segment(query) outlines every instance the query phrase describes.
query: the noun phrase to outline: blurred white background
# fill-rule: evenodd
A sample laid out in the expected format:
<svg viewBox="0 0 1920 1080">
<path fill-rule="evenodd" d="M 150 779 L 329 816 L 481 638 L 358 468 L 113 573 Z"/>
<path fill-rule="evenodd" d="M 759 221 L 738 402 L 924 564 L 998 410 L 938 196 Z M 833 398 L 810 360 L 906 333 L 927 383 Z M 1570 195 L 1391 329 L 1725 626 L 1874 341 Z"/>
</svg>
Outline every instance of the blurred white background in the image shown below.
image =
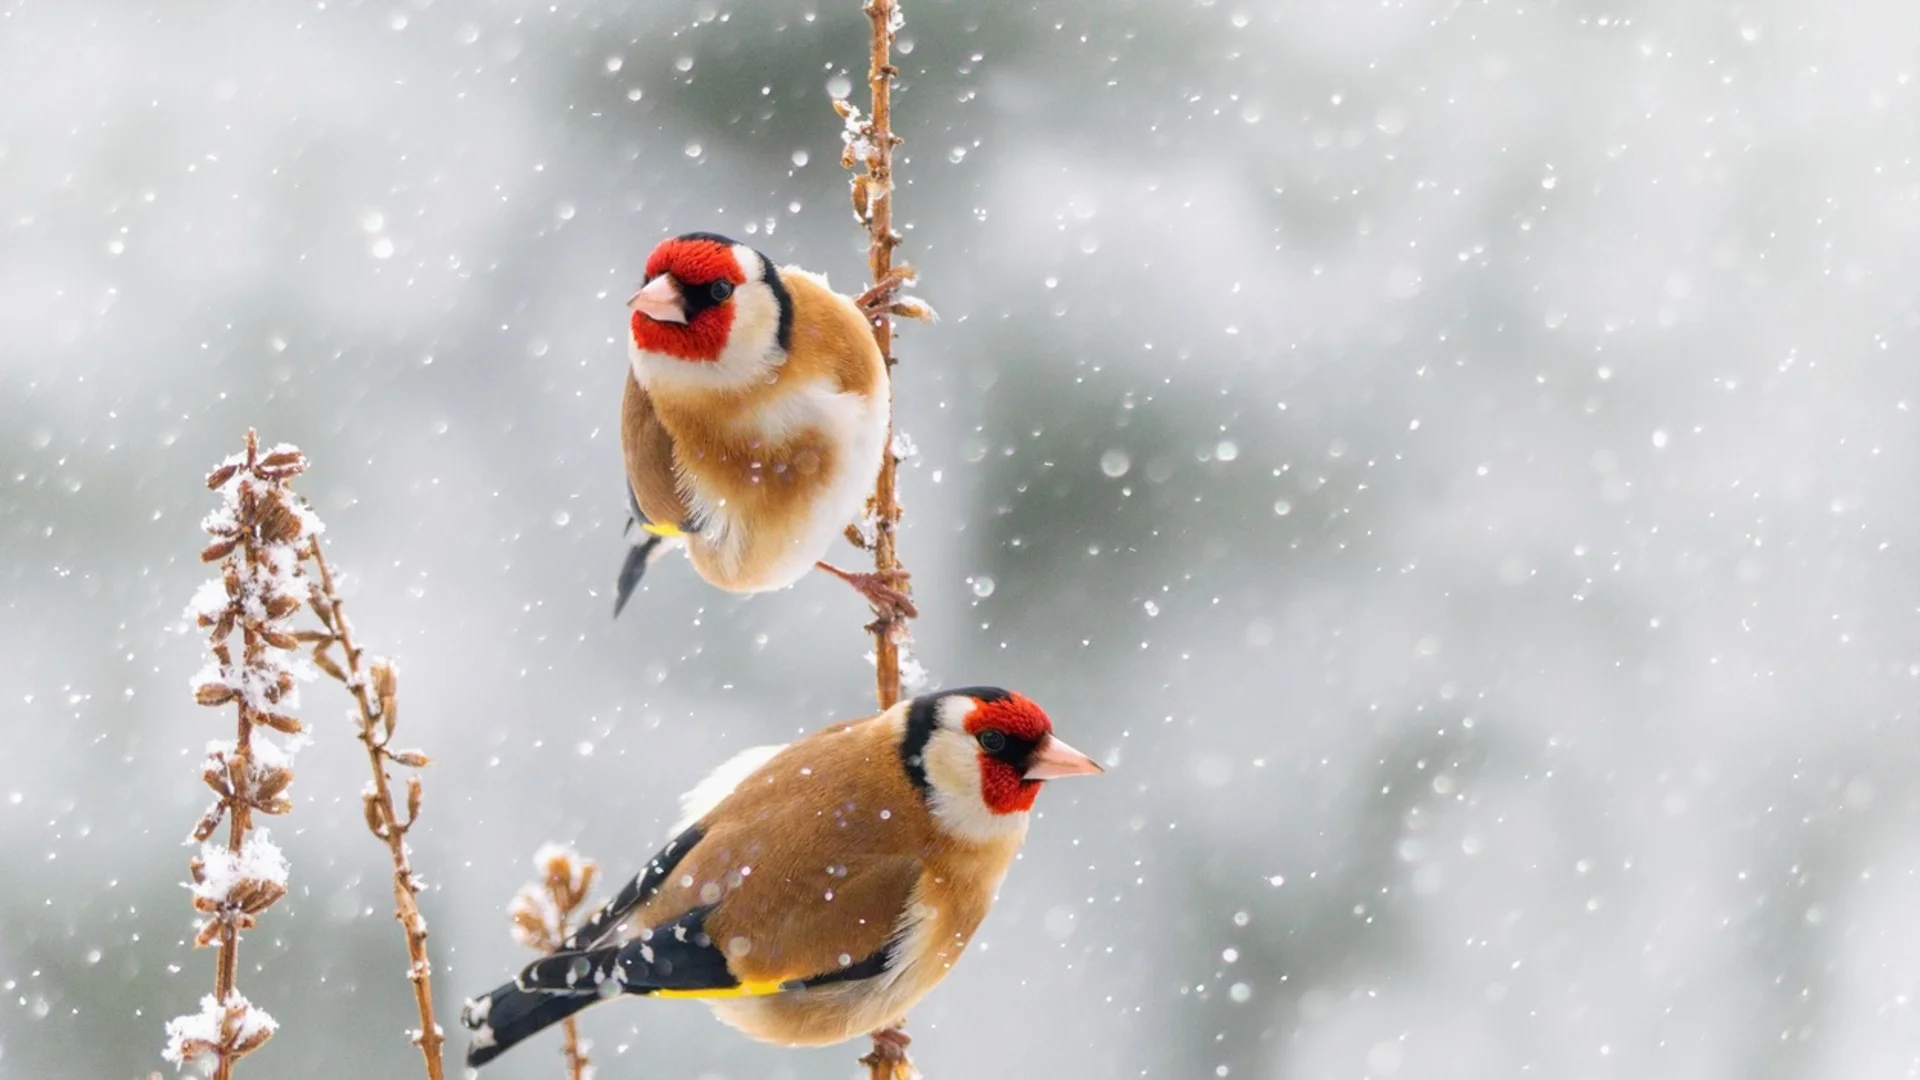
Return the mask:
<svg viewBox="0 0 1920 1080">
<path fill-rule="evenodd" d="M 1048 3 L 909 2 L 900 58 L 904 249 L 945 321 L 902 333 L 899 422 L 920 449 L 902 476 L 921 656 L 938 681 L 1019 687 L 1046 706 L 1069 741 L 1118 765 L 1105 780 L 1056 785 L 974 951 L 911 1019 L 928 1077 L 1816 1077 L 1908 1075 L 1920 1068 L 1920 751 L 1920 439 L 1915 297 L 1920 295 L 1920 9 L 1898 0 Z M 188 700 L 202 645 L 180 614 L 201 579 L 202 476 L 253 427 L 298 446 L 363 638 L 401 664 L 402 740 L 435 754 L 417 847 L 443 1016 L 520 964 L 502 910 L 542 840 L 572 841 L 622 875 L 653 852 L 684 788 L 732 752 L 869 708 L 860 601 L 828 578 L 743 601 L 667 562 L 618 624 L 608 617 L 624 512 L 616 431 L 625 295 L 660 237 L 716 229 L 856 287 L 864 267 L 828 91 L 865 64 L 858 2 L 131 2 L 0 2 L 0 1078 L 139 1077 L 158 1067 L 162 1023 L 211 988 L 211 953 L 191 953 L 183 838 L 207 800 L 195 763 L 228 718 Z M 413 1074 L 409 1000 L 382 854 L 359 820 L 363 768 L 337 687 L 311 685 L 292 815 L 271 825 L 293 864 L 293 892 L 245 942 L 241 986 L 284 1026 L 242 1074 L 294 1078 Z M 747 1043 L 690 1004 L 632 1002 L 588 1014 L 602 1077 L 848 1078 L 858 1046 L 794 1052 Z M 489 1080 L 560 1076 L 552 1037 L 502 1058 Z"/>
</svg>

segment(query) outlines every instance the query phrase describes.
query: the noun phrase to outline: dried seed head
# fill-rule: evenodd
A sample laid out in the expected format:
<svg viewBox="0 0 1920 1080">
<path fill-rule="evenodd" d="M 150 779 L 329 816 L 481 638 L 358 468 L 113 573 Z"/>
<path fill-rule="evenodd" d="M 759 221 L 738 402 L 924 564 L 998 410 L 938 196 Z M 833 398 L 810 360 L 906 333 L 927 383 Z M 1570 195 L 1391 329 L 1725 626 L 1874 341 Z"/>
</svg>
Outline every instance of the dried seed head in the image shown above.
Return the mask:
<svg viewBox="0 0 1920 1080">
<path fill-rule="evenodd" d="M 330 677 L 343 683 L 348 681 L 347 675 L 330 656 L 326 650 L 333 639 L 329 639 L 315 646 L 310 655 L 311 660 L 316 667 Z"/>
<path fill-rule="evenodd" d="M 276 474 L 273 479 L 285 479 L 303 472 L 307 466 L 305 456 L 296 449 L 289 448 L 277 451 L 260 460 L 254 471 L 257 475 L 271 473 Z"/>
<path fill-rule="evenodd" d="M 373 834 L 383 840 L 387 837 L 385 818 L 380 801 L 374 791 L 363 792 L 363 811 L 366 823 Z"/>
<path fill-rule="evenodd" d="M 275 544 L 291 543 L 299 537 L 301 530 L 301 520 L 287 508 L 283 498 L 278 491 L 269 488 L 269 494 L 262 502 L 257 517 L 259 535 L 264 542 Z"/>
<path fill-rule="evenodd" d="M 237 695 L 233 689 L 223 683 L 210 682 L 202 684 L 195 689 L 195 699 L 198 704 L 205 706 L 222 706 L 235 699 Z"/>
<path fill-rule="evenodd" d="M 190 835 L 193 842 L 203 842 L 212 836 L 224 818 L 225 810 L 225 801 L 220 801 L 211 806 L 197 824 Z"/>
<path fill-rule="evenodd" d="M 895 316 L 922 322 L 938 322 L 938 313 L 923 300 L 915 297 L 901 297 L 890 306 L 890 313 Z"/>
<path fill-rule="evenodd" d="M 865 224 L 870 221 L 869 188 L 869 181 L 865 173 L 853 176 L 851 183 L 851 197 L 854 215 L 858 223 Z"/>
<path fill-rule="evenodd" d="M 264 769 L 249 797 L 258 805 L 265 801 L 275 800 L 289 787 L 293 778 L 293 771 L 289 768 L 280 767 Z"/>
<path fill-rule="evenodd" d="M 394 696 L 397 688 L 397 678 L 390 661 L 384 658 L 375 658 L 370 665 L 370 673 L 374 690 L 377 697 L 383 700 Z"/>
</svg>

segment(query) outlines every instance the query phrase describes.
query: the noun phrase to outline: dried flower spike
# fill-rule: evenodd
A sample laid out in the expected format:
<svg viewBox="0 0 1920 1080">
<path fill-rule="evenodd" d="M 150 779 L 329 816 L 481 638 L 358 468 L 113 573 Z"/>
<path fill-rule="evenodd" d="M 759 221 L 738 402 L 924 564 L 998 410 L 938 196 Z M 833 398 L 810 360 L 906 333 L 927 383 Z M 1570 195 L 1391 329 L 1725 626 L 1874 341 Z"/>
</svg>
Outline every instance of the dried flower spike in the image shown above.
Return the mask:
<svg viewBox="0 0 1920 1080">
<path fill-rule="evenodd" d="M 221 505 L 202 522 L 212 541 L 201 553 L 202 560 L 220 563 L 219 576 L 199 589 L 188 611 L 208 635 L 209 665 L 192 681 L 194 701 L 206 707 L 235 707 L 235 739 L 211 743 L 200 767 L 201 778 L 217 796 L 191 832 L 201 850 L 189 864 L 191 903 L 204 916 L 195 938 L 196 946 L 218 946 L 214 993 L 203 998 L 201 1012 L 169 1021 L 163 1057 L 177 1065 L 211 1056 L 216 1080 L 229 1078 L 236 1062 L 265 1043 L 277 1027 L 270 1016 L 250 1004 L 236 988 L 239 934 L 287 893 L 288 863 L 264 832 L 252 832 L 254 814 L 275 815 L 290 811 L 291 753 L 255 731 L 263 726 L 285 734 L 297 734 L 303 725 L 290 711 L 296 703 L 295 681 L 310 674 L 293 650 L 297 644 L 289 622 L 308 591 L 301 569 L 304 548 L 322 528 L 286 483 L 305 468 L 305 458 L 292 447 L 277 447 L 262 456 L 255 433 L 248 431 L 243 452 L 211 471 L 206 483 L 221 496 Z M 224 822 L 228 829 L 224 844 L 212 840 Z"/>
</svg>

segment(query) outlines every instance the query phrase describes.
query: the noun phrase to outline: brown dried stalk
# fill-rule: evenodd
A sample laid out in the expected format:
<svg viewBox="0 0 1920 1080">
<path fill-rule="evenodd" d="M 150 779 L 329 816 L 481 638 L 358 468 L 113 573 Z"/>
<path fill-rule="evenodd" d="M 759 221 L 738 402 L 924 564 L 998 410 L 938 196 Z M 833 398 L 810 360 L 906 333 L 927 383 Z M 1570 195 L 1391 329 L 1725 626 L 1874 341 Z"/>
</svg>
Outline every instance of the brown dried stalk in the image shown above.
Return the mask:
<svg viewBox="0 0 1920 1080">
<path fill-rule="evenodd" d="M 287 622 L 300 606 L 300 549 L 320 526 L 302 506 L 287 482 L 307 467 L 299 450 L 283 446 L 261 455 L 255 431 L 247 431 L 244 451 L 211 472 L 206 484 L 223 495 L 223 506 L 202 523 L 214 541 L 200 553 L 203 561 L 220 563 L 220 578 L 202 589 L 192 606 L 199 626 L 208 629 L 212 663 L 195 681 L 195 701 L 208 707 L 236 706 L 236 739 L 210 745 L 201 776 L 218 797 L 192 831 L 201 853 L 189 863 L 194 907 L 205 915 L 194 945 L 219 947 L 213 994 L 203 998 L 201 1011 L 169 1021 L 164 1056 L 177 1066 L 206 1055 L 215 1058 L 215 1080 L 228 1080 L 238 1060 L 267 1042 L 278 1026 L 268 1014 L 249 1003 L 237 988 L 239 934 L 286 893 L 287 864 L 264 833 L 252 834 L 253 814 L 280 815 L 292 807 L 286 792 L 293 776 L 285 751 L 264 738 L 256 742 L 254 729 L 262 725 L 292 736 L 303 730 L 300 721 L 283 710 L 293 703 L 296 669 L 291 653 L 297 645 Z M 225 846 L 210 842 L 224 819 L 228 826 Z M 236 663 L 232 635 L 240 632 L 240 655 Z"/>
<path fill-rule="evenodd" d="M 405 818 L 396 810 L 388 764 L 419 770 L 431 762 L 420 750 L 395 750 L 390 748 L 397 721 L 397 675 L 390 660 L 367 656 L 355 641 L 329 566 L 316 536 L 305 550 L 318 572 L 318 581 L 310 585 L 308 603 L 326 630 L 300 634 L 300 640 L 314 644 L 311 655 L 314 665 L 346 686 L 359 708 L 359 738 L 366 748 L 373 779 L 363 795 L 364 818 L 372 834 L 386 844 L 391 858 L 395 917 L 403 927 L 410 961 L 408 975 L 416 1002 L 420 1024 L 412 1040 L 420 1048 L 429 1080 L 443 1080 L 444 1033 L 434 1019 L 430 963 L 425 944 L 430 932 L 415 898 L 424 886 L 412 868 L 405 836 L 419 818 L 424 790 L 418 773 L 407 775 Z M 344 663 L 335 660 L 329 650 L 338 645 Z"/>
<path fill-rule="evenodd" d="M 894 150 L 902 141 L 892 133 L 890 91 L 897 72 L 890 59 L 894 38 L 904 21 L 897 0 L 864 0 L 863 10 L 870 23 L 869 76 L 871 114 L 863 120 L 857 108 L 841 100 L 834 104 L 847 124 L 842 166 L 856 171 L 851 182 L 853 212 L 869 233 L 869 266 L 873 284 L 862 300 L 868 311 L 875 340 L 891 375 L 896 359 L 893 353 L 893 316 L 930 319 L 931 309 L 911 298 L 894 299 L 895 291 L 914 276 L 909 267 L 893 265 L 893 251 L 902 241 L 892 227 L 895 188 L 892 175 Z M 898 462 L 890 422 L 887 447 L 868 508 L 873 530 L 871 545 L 877 575 L 904 577 L 895 544 L 902 511 L 895 494 Z M 885 611 L 867 628 L 873 633 L 878 707 L 885 711 L 902 696 L 900 647 L 910 636 L 905 612 Z M 871 1053 L 860 1059 L 873 1080 L 908 1080 L 917 1075 L 906 1052 L 908 1038 L 898 1026 L 874 1034 Z"/>
<path fill-rule="evenodd" d="M 508 905 L 515 942 L 547 955 L 561 949 L 572 931 L 572 916 L 584 905 L 598 874 L 598 864 L 568 847 L 550 844 L 542 847 L 533 860 L 541 880 L 523 887 Z M 570 1080 L 591 1080 L 593 1069 L 579 1036 L 576 1017 L 569 1017 L 561 1022 L 564 1036 L 563 1050 Z"/>
<path fill-rule="evenodd" d="M 873 334 L 890 374 L 897 360 L 893 352 L 893 316 L 931 320 L 934 311 L 919 299 L 897 296 L 900 287 L 915 280 L 911 267 L 894 265 L 892 257 L 902 238 L 892 229 L 894 196 L 893 153 L 902 140 L 892 133 L 890 91 L 897 69 L 889 62 L 893 40 L 903 21 L 898 0 L 868 0 L 862 5 L 871 27 L 869 82 L 872 112 L 865 117 L 848 101 L 836 100 L 834 106 L 846 123 L 842 166 L 854 172 L 850 192 L 855 216 L 869 231 L 869 267 L 874 283 L 858 300 L 869 316 Z M 904 592 L 906 575 L 897 554 L 896 537 L 902 510 L 896 498 L 897 455 L 890 425 L 888 443 L 868 508 L 873 536 L 854 538 L 873 552 L 876 575 L 899 582 Z M 901 646 L 910 639 L 907 612 L 898 609 L 882 611 L 868 627 L 874 638 L 877 702 L 883 711 L 902 697 Z"/>
</svg>

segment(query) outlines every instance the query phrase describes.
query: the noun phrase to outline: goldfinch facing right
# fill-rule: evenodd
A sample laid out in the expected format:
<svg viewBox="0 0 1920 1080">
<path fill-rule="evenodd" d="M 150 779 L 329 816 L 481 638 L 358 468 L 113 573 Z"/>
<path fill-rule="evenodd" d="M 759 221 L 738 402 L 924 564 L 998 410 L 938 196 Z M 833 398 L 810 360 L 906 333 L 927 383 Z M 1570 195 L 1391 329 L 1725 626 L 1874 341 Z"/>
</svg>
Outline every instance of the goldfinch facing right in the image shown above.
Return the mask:
<svg viewBox="0 0 1920 1080">
<path fill-rule="evenodd" d="M 1044 780 L 1102 772 L 1100 766 L 1053 735 L 1048 715 L 1018 693 L 983 686 L 922 695 L 871 718 L 835 724 L 787 746 L 746 750 L 686 795 L 675 838 L 558 952 L 528 966 L 516 979 L 468 1003 L 462 1021 L 473 1033 L 467 1064 L 480 1067 L 525 1038 L 595 1003 L 622 996 L 706 999 L 720 1020 L 759 1040 L 792 1045 L 822 1045 L 889 1029 L 946 975 L 980 924 L 1027 831 L 1029 811 Z"/>
</svg>

